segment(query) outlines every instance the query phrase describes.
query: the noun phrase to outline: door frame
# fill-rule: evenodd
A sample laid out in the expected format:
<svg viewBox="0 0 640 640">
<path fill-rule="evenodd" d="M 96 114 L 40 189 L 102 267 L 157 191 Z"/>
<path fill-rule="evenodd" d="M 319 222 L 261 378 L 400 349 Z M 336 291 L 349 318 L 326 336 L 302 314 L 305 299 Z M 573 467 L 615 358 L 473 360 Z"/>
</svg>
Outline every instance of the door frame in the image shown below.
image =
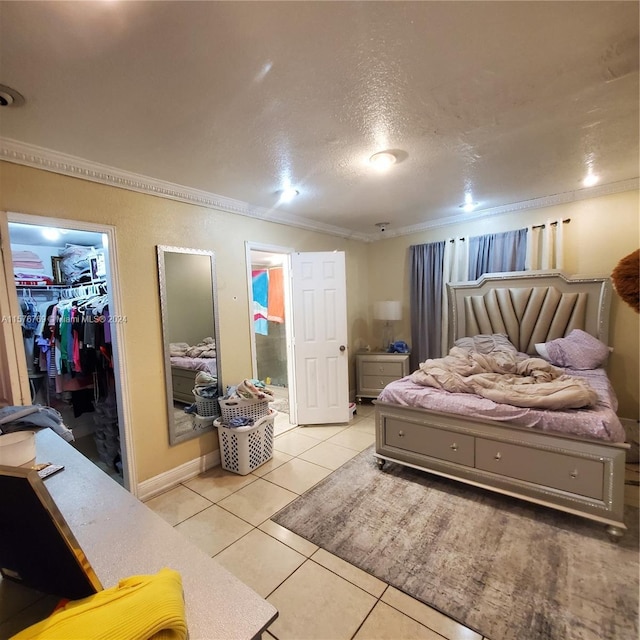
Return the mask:
<svg viewBox="0 0 640 640">
<path fill-rule="evenodd" d="M 257 378 L 257 360 L 255 327 L 253 316 L 252 265 L 251 256 L 251 251 L 257 251 L 278 254 L 283 256 L 283 269 L 285 316 L 285 325 L 289 410 L 289 424 L 297 424 L 297 408 L 295 394 L 296 383 L 295 360 L 294 356 L 292 296 L 291 283 L 291 254 L 296 250 L 292 248 L 249 241 L 245 241 L 245 252 L 248 294 L 248 310 L 250 318 L 250 341 L 253 376 Z"/>
<path fill-rule="evenodd" d="M 111 325 L 112 348 L 121 451 L 123 469 L 124 487 L 135 496 L 138 488 L 130 406 L 130 397 L 126 373 L 125 333 L 126 323 L 115 323 Z M 49 227 L 100 233 L 107 235 L 106 269 L 107 273 L 106 279 L 109 293 L 111 316 L 125 318 L 119 284 L 120 279 L 115 226 L 61 218 L 57 218 L 13 212 L 6 212 L 7 221 Z M 19 372 L 21 385 L 28 384 L 26 366 L 26 357 L 22 341 L 18 340 L 14 347 L 17 354 L 25 364 Z M 14 278 L 5 274 L 10 301 L 15 305 L 19 301 Z M 10 244 L 9 236 L 6 241 Z"/>
</svg>

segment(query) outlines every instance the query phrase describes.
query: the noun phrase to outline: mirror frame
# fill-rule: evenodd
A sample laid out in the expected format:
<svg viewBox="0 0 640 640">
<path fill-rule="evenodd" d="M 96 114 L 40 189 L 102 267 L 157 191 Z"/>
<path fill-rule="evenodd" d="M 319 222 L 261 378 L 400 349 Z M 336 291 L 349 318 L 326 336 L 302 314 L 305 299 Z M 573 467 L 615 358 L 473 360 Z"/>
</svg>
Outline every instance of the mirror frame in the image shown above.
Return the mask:
<svg viewBox="0 0 640 640">
<path fill-rule="evenodd" d="M 160 297 L 160 304 L 165 372 L 165 381 L 168 417 L 169 444 L 172 446 L 191 439 L 199 437 L 203 434 L 215 430 L 213 424 L 177 435 L 174 414 L 173 384 L 169 344 L 167 280 L 165 257 L 166 253 L 175 253 L 206 256 L 210 258 L 213 309 L 212 310 L 214 333 L 213 337 L 216 342 L 216 366 L 218 385 L 218 395 L 222 398 L 221 364 L 219 346 L 219 319 L 216 274 L 215 254 L 211 251 L 162 245 L 157 245 L 157 255 Z"/>
</svg>

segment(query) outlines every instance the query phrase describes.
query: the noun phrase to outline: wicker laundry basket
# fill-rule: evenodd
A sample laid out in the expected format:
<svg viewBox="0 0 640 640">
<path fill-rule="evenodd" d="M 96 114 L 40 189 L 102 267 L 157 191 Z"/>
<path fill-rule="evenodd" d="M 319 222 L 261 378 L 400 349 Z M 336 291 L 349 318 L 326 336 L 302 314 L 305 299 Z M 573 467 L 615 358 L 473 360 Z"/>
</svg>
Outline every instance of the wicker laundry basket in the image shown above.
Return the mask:
<svg viewBox="0 0 640 640">
<path fill-rule="evenodd" d="M 274 427 L 274 422 L 277 412 L 272 409 L 269 414 L 259 419 L 253 425 L 238 427 L 229 427 L 225 425 L 223 417 L 216 419 L 213 424 L 218 430 L 221 460 L 221 465 L 223 469 L 242 475 L 247 475 L 273 457 Z"/>
</svg>

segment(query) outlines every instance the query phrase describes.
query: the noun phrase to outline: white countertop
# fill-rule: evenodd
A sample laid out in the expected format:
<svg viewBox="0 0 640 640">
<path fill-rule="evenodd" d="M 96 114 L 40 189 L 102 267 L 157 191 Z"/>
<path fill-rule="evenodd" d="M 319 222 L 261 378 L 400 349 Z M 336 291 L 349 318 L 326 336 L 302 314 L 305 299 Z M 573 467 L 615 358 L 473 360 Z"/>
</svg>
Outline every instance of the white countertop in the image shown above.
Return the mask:
<svg viewBox="0 0 640 640">
<path fill-rule="evenodd" d="M 65 469 L 45 479 L 44 483 L 81 546 L 104 588 L 115 586 L 123 578 L 133 575 L 155 573 L 165 566 L 178 571 L 182 578 L 190 640 L 248 640 L 258 637 L 277 616 L 278 610 L 216 562 L 52 431 L 44 428 L 36 435 L 37 461 L 64 465 Z M 24 594 L 8 593 L 15 587 L 24 590 L 20 585 L 12 585 L 0 580 L 0 636 L 7 617 L 5 601 L 20 599 Z"/>
</svg>

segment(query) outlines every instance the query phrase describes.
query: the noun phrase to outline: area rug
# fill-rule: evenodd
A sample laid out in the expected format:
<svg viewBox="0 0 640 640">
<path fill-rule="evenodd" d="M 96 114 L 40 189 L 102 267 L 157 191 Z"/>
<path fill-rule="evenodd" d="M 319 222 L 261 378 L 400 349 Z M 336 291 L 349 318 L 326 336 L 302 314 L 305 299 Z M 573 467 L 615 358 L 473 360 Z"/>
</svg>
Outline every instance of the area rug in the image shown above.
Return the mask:
<svg viewBox="0 0 640 640">
<path fill-rule="evenodd" d="M 425 603 L 492 640 L 638 640 L 638 508 L 627 508 L 628 530 L 620 543 L 611 543 L 604 532 L 604 525 L 434 476 L 389 462 L 381 472 L 374 461 L 374 450 L 371 446 L 275 515 L 272 520 L 317 545 Z"/>
</svg>

